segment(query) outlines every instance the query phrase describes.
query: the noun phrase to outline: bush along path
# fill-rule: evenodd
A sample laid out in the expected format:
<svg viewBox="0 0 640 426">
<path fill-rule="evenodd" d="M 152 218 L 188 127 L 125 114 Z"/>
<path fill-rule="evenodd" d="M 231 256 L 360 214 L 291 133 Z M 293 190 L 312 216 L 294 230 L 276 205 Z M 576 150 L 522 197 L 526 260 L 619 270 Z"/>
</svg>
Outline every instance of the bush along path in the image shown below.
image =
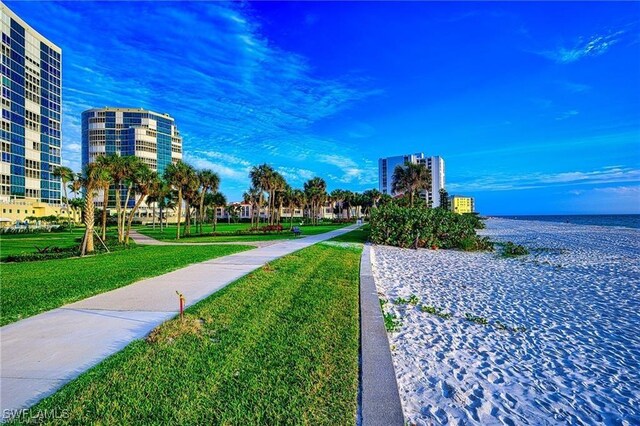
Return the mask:
<svg viewBox="0 0 640 426">
<path fill-rule="evenodd" d="M 276 244 L 207 261 L 65 306 L 4 327 L 0 330 L 2 338 L 1 393 L 2 412 L 7 413 L 30 406 L 104 359 L 125 347 L 129 342 L 147 335 L 152 329 L 175 315 L 178 309 L 177 290 L 184 294 L 188 305 L 192 305 L 250 272 L 262 267 L 266 263 L 314 244 L 351 231 L 358 226 L 352 226 L 299 240 L 290 240 Z"/>
</svg>

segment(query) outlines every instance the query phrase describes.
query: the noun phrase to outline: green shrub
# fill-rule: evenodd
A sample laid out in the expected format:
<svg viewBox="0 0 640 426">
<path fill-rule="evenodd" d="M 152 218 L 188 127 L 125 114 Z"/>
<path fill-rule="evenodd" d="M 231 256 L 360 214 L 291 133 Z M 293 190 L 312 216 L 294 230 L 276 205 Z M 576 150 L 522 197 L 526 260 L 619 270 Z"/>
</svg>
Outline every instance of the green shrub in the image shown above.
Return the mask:
<svg viewBox="0 0 640 426">
<path fill-rule="evenodd" d="M 370 222 L 371 226 L 371 241 L 376 244 L 383 244 L 406 248 L 410 247 L 415 248 L 423 247 L 436 248 L 456 248 L 468 250 L 492 250 L 492 245 L 488 239 L 480 237 L 475 233 L 479 220 L 476 215 L 460 215 L 440 208 L 430 209 L 423 205 L 412 207 L 404 207 L 391 203 L 372 210 Z"/>
<path fill-rule="evenodd" d="M 486 318 L 474 315 L 470 313 L 466 313 L 464 318 L 468 321 L 473 322 L 477 324 L 483 325 L 487 325 L 488 324 L 488 320 Z"/>
<path fill-rule="evenodd" d="M 396 317 L 396 315 L 392 313 L 383 313 L 385 327 L 388 333 L 389 332 L 393 332 L 399 330 L 402 324 L 402 321 Z"/>
<path fill-rule="evenodd" d="M 513 257 L 530 254 L 529 252 L 524 246 L 520 245 L 514 243 L 509 241 L 504 244 L 502 250 L 502 256 L 507 257 Z"/>
</svg>

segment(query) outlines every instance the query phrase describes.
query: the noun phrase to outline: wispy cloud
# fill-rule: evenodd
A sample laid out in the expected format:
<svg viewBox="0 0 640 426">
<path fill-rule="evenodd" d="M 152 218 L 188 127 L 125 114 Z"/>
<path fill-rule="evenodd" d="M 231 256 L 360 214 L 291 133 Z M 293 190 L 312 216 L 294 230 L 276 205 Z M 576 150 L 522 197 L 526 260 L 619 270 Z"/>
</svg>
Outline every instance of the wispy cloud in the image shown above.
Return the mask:
<svg viewBox="0 0 640 426">
<path fill-rule="evenodd" d="M 447 186 L 450 191 L 497 191 L 520 190 L 573 185 L 594 185 L 624 183 L 640 183 L 640 169 L 620 166 L 610 166 L 590 171 L 575 171 L 555 173 L 535 173 L 515 175 L 505 174 L 496 174 L 481 176 L 465 182 L 454 182 Z"/>
<path fill-rule="evenodd" d="M 602 35 L 597 34 L 587 38 L 580 37 L 569 46 L 559 46 L 553 49 L 540 51 L 535 53 L 561 64 L 565 64 L 575 62 L 583 58 L 588 57 L 598 56 L 603 54 L 620 41 L 626 30 L 620 30 L 618 31 Z"/>
<path fill-rule="evenodd" d="M 579 111 L 575 110 L 570 110 L 562 113 L 558 116 L 555 119 L 558 121 L 565 120 L 569 118 L 573 117 L 579 114 Z"/>
<path fill-rule="evenodd" d="M 333 171 L 327 175 L 332 179 L 342 183 L 357 183 L 363 185 L 372 185 L 376 183 L 378 178 L 377 170 L 377 166 L 374 166 L 372 162 L 368 161 L 357 162 L 350 158 L 343 155 L 333 154 L 322 154 L 316 157 L 319 162 L 335 166 L 340 173 Z"/>
<path fill-rule="evenodd" d="M 561 83 L 560 81 L 560 86 L 566 90 L 566 91 L 574 93 L 581 93 L 589 91 L 592 87 L 586 84 L 585 84 L 568 81 L 562 81 Z"/>
<path fill-rule="evenodd" d="M 338 151 L 339 143 L 314 134 L 314 125 L 351 107 L 359 101 L 381 93 L 360 75 L 346 75 L 329 78 L 319 78 L 305 57 L 280 48 L 264 36 L 248 4 L 205 2 L 182 3 L 179 8 L 170 3 L 123 2 L 86 4 L 87 3 L 41 3 L 43 22 L 34 26 L 46 28 L 46 37 L 62 41 L 64 74 L 63 101 L 63 158 L 77 170 L 81 166 L 76 144 L 81 140 L 79 116 L 82 111 L 92 107 L 113 106 L 142 107 L 173 115 L 184 138 L 185 159 L 198 167 L 210 168 L 221 174 L 223 189 L 248 185 L 248 165 L 268 162 L 293 176 L 309 176 L 308 163 L 321 153 Z M 145 17 L 140 20 L 115 20 L 110 17 L 114 14 Z M 357 182 L 365 174 L 350 170 L 345 172 Z M 340 149 L 346 155 L 356 155 L 347 146 Z M 339 180 L 335 184 L 346 181 L 340 173 Z M 185 31 L 196 27 L 199 31 Z"/>
</svg>

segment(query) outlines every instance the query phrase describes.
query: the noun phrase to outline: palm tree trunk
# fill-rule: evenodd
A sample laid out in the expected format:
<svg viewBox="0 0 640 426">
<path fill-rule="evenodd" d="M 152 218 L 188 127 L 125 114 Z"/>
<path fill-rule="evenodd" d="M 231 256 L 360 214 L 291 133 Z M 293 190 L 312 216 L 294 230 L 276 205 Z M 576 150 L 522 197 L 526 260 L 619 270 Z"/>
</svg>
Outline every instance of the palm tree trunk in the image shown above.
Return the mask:
<svg viewBox="0 0 640 426">
<path fill-rule="evenodd" d="M 156 203 L 154 202 L 152 206 L 152 226 L 155 231 L 156 223 L 156 218 L 155 213 Z"/>
<path fill-rule="evenodd" d="M 94 240 L 93 236 L 94 230 L 94 216 L 95 214 L 93 198 L 93 188 L 88 188 L 86 192 L 85 199 L 84 219 L 85 227 L 85 233 L 81 255 L 83 256 L 87 253 L 93 253 L 95 249 L 94 248 Z"/>
<path fill-rule="evenodd" d="M 199 213 L 199 217 L 200 223 L 199 232 L 201 236 L 203 233 L 204 212 L 203 210 L 204 208 L 204 191 L 203 191 L 200 198 Z"/>
<path fill-rule="evenodd" d="M 139 199 L 134 206 L 128 217 L 126 232 L 125 237 L 125 244 L 129 245 L 129 236 L 133 218 L 135 213 L 144 200 L 144 196 L 142 193 Z"/>
<path fill-rule="evenodd" d="M 185 226 L 184 235 L 186 236 L 190 236 L 191 214 L 191 206 L 189 202 L 190 201 L 185 201 Z"/>
<path fill-rule="evenodd" d="M 293 223 L 294 209 L 293 205 L 290 205 L 290 231 L 293 227 Z"/>
<path fill-rule="evenodd" d="M 181 215 L 182 199 L 182 191 L 181 187 L 179 187 L 178 192 L 178 209 L 176 232 L 176 239 L 179 239 L 180 237 Z"/>
<path fill-rule="evenodd" d="M 104 193 L 103 196 L 103 205 L 102 218 L 101 237 L 104 242 L 106 235 L 107 212 L 108 201 L 109 195 L 109 187 L 108 185 L 103 188 Z"/>
<path fill-rule="evenodd" d="M 217 232 L 216 231 L 217 225 L 217 206 L 214 206 L 213 223 L 213 233 Z"/>
<path fill-rule="evenodd" d="M 71 226 L 71 220 L 70 203 L 68 197 L 66 185 L 66 181 L 65 183 L 63 180 L 62 185 L 64 191 L 64 195 L 66 204 L 67 215 L 69 231 L 71 232 L 72 231 Z"/>
<path fill-rule="evenodd" d="M 124 208 L 123 208 L 121 213 L 122 217 L 120 218 L 121 222 L 121 230 L 122 236 L 121 234 L 120 242 L 124 242 L 125 232 L 126 216 L 127 212 L 128 204 L 130 200 L 132 188 L 132 185 L 129 185 L 126 192 Z"/>
<path fill-rule="evenodd" d="M 117 182 L 115 188 L 116 205 L 117 221 L 117 226 L 118 238 L 119 242 L 121 242 L 120 237 L 121 239 L 120 219 L 121 211 L 121 195 L 120 186 L 119 182 Z"/>
</svg>

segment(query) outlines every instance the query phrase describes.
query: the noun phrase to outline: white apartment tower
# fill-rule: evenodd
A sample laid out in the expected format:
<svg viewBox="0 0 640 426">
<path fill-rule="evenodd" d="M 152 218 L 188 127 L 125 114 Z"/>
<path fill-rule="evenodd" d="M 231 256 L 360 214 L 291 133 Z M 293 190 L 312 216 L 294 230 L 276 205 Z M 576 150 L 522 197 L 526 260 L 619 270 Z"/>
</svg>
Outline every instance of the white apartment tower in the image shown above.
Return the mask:
<svg viewBox="0 0 640 426">
<path fill-rule="evenodd" d="M 445 168 L 443 158 L 439 156 L 425 157 L 423 153 L 416 153 L 379 159 L 379 189 L 383 194 L 396 195 L 392 189 L 393 183 L 392 179 L 395 168 L 400 165 L 401 166 L 407 163 L 418 164 L 423 165 L 431 170 L 432 185 L 429 191 L 423 194 L 426 200 L 434 207 L 440 206 L 440 195 L 439 191 L 445 187 Z"/>
</svg>

